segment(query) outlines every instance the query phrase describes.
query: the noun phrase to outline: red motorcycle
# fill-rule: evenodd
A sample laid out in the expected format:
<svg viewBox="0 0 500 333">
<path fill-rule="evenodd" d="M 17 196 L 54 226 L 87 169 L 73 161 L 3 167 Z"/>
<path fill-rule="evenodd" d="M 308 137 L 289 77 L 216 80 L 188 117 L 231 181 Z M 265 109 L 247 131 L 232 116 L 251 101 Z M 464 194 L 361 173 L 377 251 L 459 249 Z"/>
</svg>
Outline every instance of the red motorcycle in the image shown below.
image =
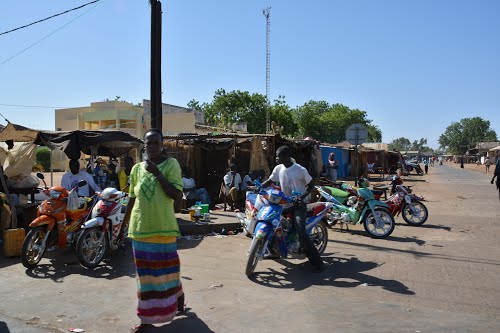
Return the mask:
<svg viewBox="0 0 500 333">
<path fill-rule="evenodd" d="M 403 185 L 403 181 L 399 176 L 395 175 L 392 179 L 391 186 L 392 184 L 391 192 L 392 194 L 385 203 L 389 204 L 389 211 L 393 217 L 394 216 L 401 214 L 405 222 L 416 227 L 422 225 L 427 221 L 428 215 L 428 209 L 422 202 L 425 198 L 413 194 L 410 188 Z"/>
</svg>

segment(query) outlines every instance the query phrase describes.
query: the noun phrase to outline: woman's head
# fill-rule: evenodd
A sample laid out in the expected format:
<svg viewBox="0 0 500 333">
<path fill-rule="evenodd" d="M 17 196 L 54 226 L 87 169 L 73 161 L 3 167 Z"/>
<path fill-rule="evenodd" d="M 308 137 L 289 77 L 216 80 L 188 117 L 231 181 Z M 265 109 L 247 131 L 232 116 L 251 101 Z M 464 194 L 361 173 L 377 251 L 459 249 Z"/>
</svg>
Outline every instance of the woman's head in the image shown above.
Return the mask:
<svg viewBox="0 0 500 333">
<path fill-rule="evenodd" d="M 163 145 L 163 135 L 161 130 L 153 128 L 149 130 L 145 133 L 144 140 L 144 144 L 146 153 L 149 159 L 156 159 L 160 157 L 162 153 Z"/>
<path fill-rule="evenodd" d="M 329 160 L 334 160 L 335 156 L 335 155 L 332 151 L 329 155 Z"/>
</svg>

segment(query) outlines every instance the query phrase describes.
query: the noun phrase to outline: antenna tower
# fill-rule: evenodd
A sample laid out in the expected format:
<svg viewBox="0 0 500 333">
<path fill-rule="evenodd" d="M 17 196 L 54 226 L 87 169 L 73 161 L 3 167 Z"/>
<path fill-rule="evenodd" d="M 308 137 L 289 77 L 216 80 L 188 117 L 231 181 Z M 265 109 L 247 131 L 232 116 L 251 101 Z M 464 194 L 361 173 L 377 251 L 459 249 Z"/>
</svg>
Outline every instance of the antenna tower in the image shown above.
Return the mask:
<svg viewBox="0 0 500 333">
<path fill-rule="evenodd" d="M 266 19 L 266 97 L 267 101 L 266 120 L 266 132 L 269 133 L 271 132 L 270 125 L 270 68 L 270 13 L 271 7 L 266 7 L 268 8 L 263 9 L 263 14 Z"/>
</svg>

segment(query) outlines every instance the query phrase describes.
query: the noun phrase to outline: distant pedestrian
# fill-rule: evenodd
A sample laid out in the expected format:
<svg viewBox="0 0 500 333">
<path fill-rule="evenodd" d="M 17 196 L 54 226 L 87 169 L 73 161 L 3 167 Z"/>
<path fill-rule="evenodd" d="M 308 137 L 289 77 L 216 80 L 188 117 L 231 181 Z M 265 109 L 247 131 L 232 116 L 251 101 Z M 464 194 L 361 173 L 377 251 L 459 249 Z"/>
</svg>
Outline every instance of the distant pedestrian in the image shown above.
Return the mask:
<svg viewBox="0 0 500 333">
<path fill-rule="evenodd" d="M 488 173 L 490 168 L 491 162 L 489 157 L 487 155 L 484 163 L 486 168 L 486 173 Z"/>
<path fill-rule="evenodd" d="M 424 164 L 425 174 L 428 174 L 429 164 L 429 159 L 425 159 L 425 157 L 423 161 Z"/>
<path fill-rule="evenodd" d="M 462 168 L 464 168 L 464 164 L 463 157 L 461 157 L 460 160 L 460 168 L 464 169 Z"/>
<path fill-rule="evenodd" d="M 338 159 L 337 161 L 335 158 L 335 154 L 332 152 L 329 154 L 327 167 L 329 176 L 331 181 L 336 182 L 337 180 L 337 172 L 339 165 Z"/>
<path fill-rule="evenodd" d="M 430 159 L 430 166 L 434 166 L 435 157 L 433 155 Z"/>
</svg>

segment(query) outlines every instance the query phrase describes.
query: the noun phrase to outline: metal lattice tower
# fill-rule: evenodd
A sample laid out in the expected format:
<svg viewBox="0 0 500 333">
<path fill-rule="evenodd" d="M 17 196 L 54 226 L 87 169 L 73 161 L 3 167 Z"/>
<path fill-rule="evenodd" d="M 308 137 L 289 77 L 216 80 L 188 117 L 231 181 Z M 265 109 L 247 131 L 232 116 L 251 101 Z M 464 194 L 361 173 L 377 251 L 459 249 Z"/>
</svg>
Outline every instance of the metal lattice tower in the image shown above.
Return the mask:
<svg viewBox="0 0 500 333">
<path fill-rule="evenodd" d="M 267 101 L 266 120 L 266 132 L 269 133 L 271 132 L 270 123 L 270 110 L 269 112 L 270 104 L 270 13 L 271 7 L 266 7 L 268 8 L 263 9 L 263 14 L 266 19 L 266 97 Z"/>
</svg>

